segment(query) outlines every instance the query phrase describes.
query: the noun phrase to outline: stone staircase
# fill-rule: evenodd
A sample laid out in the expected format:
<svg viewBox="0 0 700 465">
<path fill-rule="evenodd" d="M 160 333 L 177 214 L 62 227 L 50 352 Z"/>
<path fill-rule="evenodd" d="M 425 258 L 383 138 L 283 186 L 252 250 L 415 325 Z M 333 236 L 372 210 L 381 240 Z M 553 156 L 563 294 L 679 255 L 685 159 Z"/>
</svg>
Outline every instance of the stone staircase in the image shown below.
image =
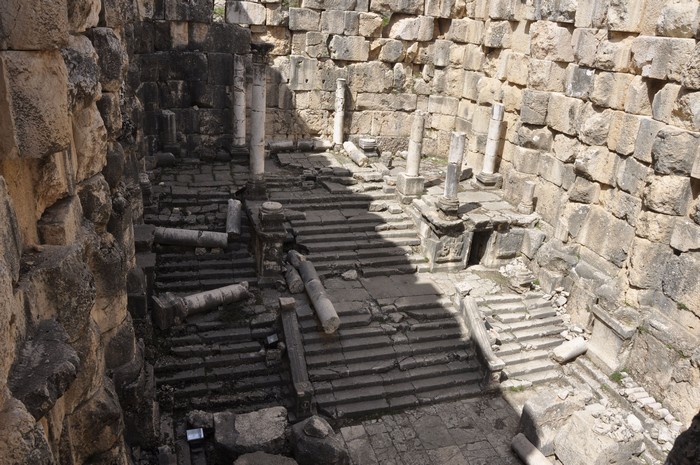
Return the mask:
<svg viewBox="0 0 700 465">
<path fill-rule="evenodd" d="M 366 415 L 392 408 L 403 408 L 471 396 L 481 393 L 480 382 L 483 376 L 470 341 L 463 336 L 460 323 L 450 303 L 436 295 L 397 299 L 378 299 L 375 304 L 364 305 L 357 301 L 342 300 L 338 293 L 328 290 L 341 320 L 341 327 L 335 334 L 327 335 L 322 332 L 311 307 L 303 300 L 296 304 L 310 379 L 314 387 L 315 397 L 320 412 L 335 418 Z"/>
<path fill-rule="evenodd" d="M 427 260 L 416 252 L 420 241 L 410 217 L 394 204 L 394 196 L 375 189 L 362 193 L 344 192 L 333 192 L 320 188 L 302 195 L 295 192 L 276 192 L 271 195 L 271 199 L 282 203 L 287 211 L 303 212 L 303 215 L 293 215 L 289 222 L 297 248 L 305 252 L 308 259 L 312 261 L 321 276 L 328 276 L 356 268 L 365 277 L 406 273 L 415 273 Z"/>
<path fill-rule="evenodd" d="M 549 351 L 564 341 L 559 333 L 567 329 L 550 301 L 543 299 L 540 294 L 530 293 L 524 295 L 514 294 L 501 294 L 476 298 L 480 311 L 485 315 L 487 324 L 497 332 L 500 344 L 495 354 L 507 364 L 502 373 L 509 379 L 527 381 L 535 383 L 556 379 L 562 376 L 560 366 L 549 358 Z"/>
</svg>

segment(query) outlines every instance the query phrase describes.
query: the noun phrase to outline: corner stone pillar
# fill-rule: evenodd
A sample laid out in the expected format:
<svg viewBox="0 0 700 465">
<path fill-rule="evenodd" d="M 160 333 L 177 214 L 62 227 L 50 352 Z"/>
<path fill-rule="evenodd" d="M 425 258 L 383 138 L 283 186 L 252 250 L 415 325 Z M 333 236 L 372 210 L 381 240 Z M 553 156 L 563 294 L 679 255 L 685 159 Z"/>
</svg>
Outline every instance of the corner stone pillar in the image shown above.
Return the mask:
<svg viewBox="0 0 700 465">
<path fill-rule="evenodd" d="M 265 198 L 265 174 L 264 170 L 265 160 L 265 130 L 266 108 L 266 83 L 267 55 L 273 46 L 267 43 L 251 44 L 253 59 L 250 122 L 250 146 L 248 192 L 249 198 Z"/>
<path fill-rule="evenodd" d="M 419 172 L 425 119 L 425 113 L 421 111 L 416 111 L 412 126 L 408 150 L 406 169 L 406 173 L 400 173 L 397 177 L 397 189 L 399 197 L 402 203 L 410 203 L 413 199 L 421 196 L 424 190 L 424 178 L 419 176 Z"/>
<path fill-rule="evenodd" d="M 247 153 L 246 140 L 246 127 L 247 123 L 246 114 L 246 79 L 245 56 L 236 53 L 234 56 L 232 93 L 232 133 L 233 137 L 231 153 Z"/>
</svg>

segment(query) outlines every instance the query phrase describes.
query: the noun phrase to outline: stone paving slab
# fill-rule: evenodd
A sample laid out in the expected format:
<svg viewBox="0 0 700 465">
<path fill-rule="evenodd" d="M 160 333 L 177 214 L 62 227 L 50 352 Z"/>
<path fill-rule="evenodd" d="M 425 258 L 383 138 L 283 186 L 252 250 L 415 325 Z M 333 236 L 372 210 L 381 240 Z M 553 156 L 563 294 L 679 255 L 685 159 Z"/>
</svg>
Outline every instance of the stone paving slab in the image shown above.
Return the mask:
<svg viewBox="0 0 700 465">
<path fill-rule="evenodd" d="M 487 396 L 476 399 L 468 399 L 421 407 L 364 421 L 359 424 L 343 427 L 340 432 L 347 443 L 353 465 L 508 465 L 521 463 L 510 450 L 510 439 L 517 433 L 518 415 L 504 399 L 498 396 Z"/>
</svg>

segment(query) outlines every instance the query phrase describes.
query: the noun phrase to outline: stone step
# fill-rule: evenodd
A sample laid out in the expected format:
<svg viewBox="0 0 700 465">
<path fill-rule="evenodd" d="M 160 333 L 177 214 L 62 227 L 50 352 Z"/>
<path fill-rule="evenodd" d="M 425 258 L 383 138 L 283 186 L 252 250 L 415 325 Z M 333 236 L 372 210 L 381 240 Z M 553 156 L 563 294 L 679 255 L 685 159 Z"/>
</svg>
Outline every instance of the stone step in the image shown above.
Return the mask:
<svg viewBox="0 0 700 465">
<path fill-rule="evenodd" d="M 415 270 L 415 264 L 428 262 L 426 258 L 418 255 L 401 256 L 391 255 L 386 257 L 358 258 L 353 259 L 318 261 L 314 263 L 315 267 L 317 271 L 344 270 L 358 268 L 363 270 L 363 275 L 365 275 L 366 268 L 375 268 L 400 267 Z"/>
<path fill-rule="evenodd" d="M 227 343 L 205 344 L 198 344 L 177 346 L 171 348 L 170 353 L 175 356 L 184 358 L 197 356 L 201 357 L 220 354 L 228 354 L 252 352 L 256 352 L 260 350 L 262 346 L 258 341 L 246 341 L 239 343 Z"/>
<path fill-rule="evenodd" d="M 559 365 L 548 359 L 538 359 L 506 366 L 503 371 L 507 378 L 513 378 L 522 379 L 522 375 L 531 374 L 537 372 L 556 369 Z"/>
<path fill-rule="evenodd" d="M 239 413 L 245 413 L 282 405 L 291 410 L 293 406 L 289 404 L 290 395 L 288 389 L 284 386 L 279 387 L 253 390 L 239 393 L 214 395 L 202 397 L 191 398 L 176 410 L 201 410 L 215 412 L 226 410 L 233 410 Z"/>
<path fill-rule="evenodd" d="M 384 226 L 397 229 L 401 229 L 412 228 L 414 225 L 408 216 L 401 214 L 397 215 L 372 213 L 366 217 L 362 217 L 358 219 L 354 217 L 349 218 L 344 222 L 339 222 L 335 224 L 321 223 L 323 224 L 309 224 L 304 220 L 294 220 L 290 222 L 297 236 L 308 236 L 321 235 L 325 233 L 331 234 L 360 232 L 369 231 L 375 231 L 378 226 Z"/>
<path fill-rule="evenodd" d="M 416 232 L 407 227 L 405 228 L 400 228 L 377 231 L 373 229 L 369 231 L 354 231 L 334 233 L 328 233 L 313 235 L 303 235 L 297 234 L 296 239 L 296 243 L 304 245 L 327 242 L 348 242 L 360 240 L 368 240 L 387 239 L 413 237 L 417 237 Z"/>
<path fill-rule="evenodd" d="M 448 298 L 433 294 L 428 294 L 416 296 L 404 297 L 391 301 L 385 303 L 393 303 L 398 311 L 403 311 L 439 307 L 444 309 L 453 308 L 451 301 Z M 380 304 L 384 304 L 383 300 Z"/>
<path fill-rule="evenodd" d="M 192 397 L 215 394 L 225 394 L 235 392 L 253 391 L 259 389 L 263 389 L 276 386 L 282 386 L 285 382 L 279 373 L 265 374 L 267 375 L 245 377 L 229 382 L 225 382 L 217 380 L 211 380 L 188 385 L 175 390 L 175 397 Z"/>
<path fill-rule="evenodd" d="M 369 325 L 372 319 L 372 315 L 369 312 L 364 314 L 339 314 L 340 326 L 344 328 L 350 328 L 361 327 Z M 314 331 L 322 331 L 320 324 L 315 316 L 310 318 L 300 318 L 299 324 L 301 332 L 304 333 Z"/>
<path fill-rule="evenodd" d="M 156 274 L 160 276 L 162 275 L 179 273 L 229 270 L 234 271 L 244 267 L 252 268 L 255 262 L 252 256 L 247 254 L 244 256 L 226 259 L 216 260 L 189 261 L 180 261 L 159 262 L 156 266 Z"/>
<path fill-rule="evenodd" d="M 558 370 L 548 370 L 535 372 L 521 375 L 516 378 L 522 380 L 529 381 L 534 384 L 552 381 L 560 378 L 564 375 Z"/>
<path fill-rule="evenodd" d="M 388 335 L 396 333 L 396 329 L 385 326 L 379 326 L 376 322 L 371 325 L 366 327 L 350 328 L 345 328 L 341 326 L 333 335 L 327 335 L 322 332 L 313 331 L 302 333 L 303 340 L 305 345 L 324 341 L 351 340 L 357 337 L 382 335 L 386 334 Z"/>
<path fill-rule="evenodd" d="M 226 343 L 251 342 L 251 332 L 249 326 L 237 328 L 229 328 L 207 331 L 181 336 L 170 337 L 168 340 L 173 347 L 189 345 L 201 343 L 209 344 L 220 343 Z"/>
<path fill-rule="evenodd" d="M 405 310 L 400 310 L 405 313 L 410 317 L 414 318 L 420 321 L 442 319 L 444 319 L 452 315 L 447 309 L 440 307 L 433 307 L 431 308 L 424 308 Z"/>
<path fill-rule="evenodd" d="M 499 353 L 498 356 L 509 366 L 515 364 L 523 363 L 529 361 L 540 359 L 549 359 L 549 352 L 545 350 L 523 350 L 510 354 L 505 354 Z"/>
<path fill-rule="evenodd" d="M 528 314 L 533 318 L 547 318 L 556 316 L 557 312 L 556 308 L 550 306 L 548 307 L 544 307 L 538 308 L 528 309 Z"/>
<path fill-rule="evenodd" d="M 414 234 L 409 237 L 397 237 L 389 239 L 361 239 L 345 241 L 329 242 L 321 242 L 309 244 L 304 244 L 310 253 L 316 253 L 333 251 L 338 249 L 353 250 L 368 248 L 382 248 L 390 246 L 415 246 L 420 245 L 420 240 Z"/>
<path fill-rule="evenodd" d="M 553 317 L 538 319 L 529 319 L 515 322 L 511 323 L 505 323 L 499 324 L 504 330 L 517 331 L 522 329 L 535 328 L 546 326 L 560 326 L 560 332 L 564 330 L 563 322 L 561 318 L 557 316 Z"/>
<path fill-rule="evenodd" d="M 384 334 L 372 335 L 373 336 L 351 338 L 342 340 L 338 338 L 322 340 L 317 342 L 304 343 L 304 351 L 307 357 L 313 355 L 325 354 L 331 351 L 341 350 L 345 349 L 350 350 L 360 347 L 368 349 L 377 348 L 392 344 L 391 338 Z"/>
<path fill-rule="evenodd" d="M 192 294 L 243 282 L 247 282 L 251 285 L 257 285 L 257 277 L 255 271 L 251 270 L 239 270 L 231 279 L 213 279 L 197 280 L 162 282 L 156 282 L 154 286 L 155 290 L 159 293 L 172 292 L 178 294 Z"/>
<path fill-rule="evenodd" d="M 512 331 L 511 332 L 518 342 L 526 342 L 535 339 L 545 338 L 544 337 L 557 335 L 562 332 L 563 328 L 558 325 L 549 325 L 547 326 L 520 329 Z"/>
<path fill-rule="evenodd" d="M 420 265 L 410 264 L 404 264 L 400 265 L 392 265 L 380 267 L 369 267 L 362 270 L 362 276 L 366 278 L 381 276 L 393 276 L 401 274 L 414 274 L 417 272 Z"/>
<path fill-rule="evenodd" d="M 328 261 L 332 261 L 369 258 L 373 257 L 404 256 L 410 256 L 415 252 L 411 246 L 391 246 L 389 247 L 381 247 L 368 249 L 352 250 L 339 250 L 306 254 L 307 260 L 311 261 L 314 265 Z"/>
</svg>

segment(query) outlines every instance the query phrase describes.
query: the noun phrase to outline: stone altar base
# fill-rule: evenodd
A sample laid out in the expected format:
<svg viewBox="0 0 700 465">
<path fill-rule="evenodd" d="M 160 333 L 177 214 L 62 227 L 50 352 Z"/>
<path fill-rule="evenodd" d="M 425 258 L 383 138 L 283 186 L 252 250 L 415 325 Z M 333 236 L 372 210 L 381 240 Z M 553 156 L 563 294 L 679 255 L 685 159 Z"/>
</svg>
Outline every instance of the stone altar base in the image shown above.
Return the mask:
<svg viewBox="0 0 700 465">
<path fill-rule="evenodd" d="M 396 180 L 397 193 L 400 201 L 404 204 L 410 204 L 413 199 L 422 197 L 425 187 L 425 179 L 421 176 L 411 176 L 404 173 L 399 173 Z"/>
<path fill-rule="evenodd" d="M 430 271 L 455 271 L 465 269 L 469 255 L 473 235 L 473 231 L 467 230 L 462 218 L 441 215 L 436 207 L 421 200 L 416 200 L 413 204 L 416 209 L 414 216 L 419 228 L 424 255 L 429 261 Z"/>
<path fill-rule="evenodd" d="M 490 188 L 495 189 L 499 189 L 502 187 L 503 181 L 502 175 L 498 173 L 490 174 L 484 173 L 480 173 L 475 176 L 475 182 L 479 187 L 488 189 Z"/>
</svg>

